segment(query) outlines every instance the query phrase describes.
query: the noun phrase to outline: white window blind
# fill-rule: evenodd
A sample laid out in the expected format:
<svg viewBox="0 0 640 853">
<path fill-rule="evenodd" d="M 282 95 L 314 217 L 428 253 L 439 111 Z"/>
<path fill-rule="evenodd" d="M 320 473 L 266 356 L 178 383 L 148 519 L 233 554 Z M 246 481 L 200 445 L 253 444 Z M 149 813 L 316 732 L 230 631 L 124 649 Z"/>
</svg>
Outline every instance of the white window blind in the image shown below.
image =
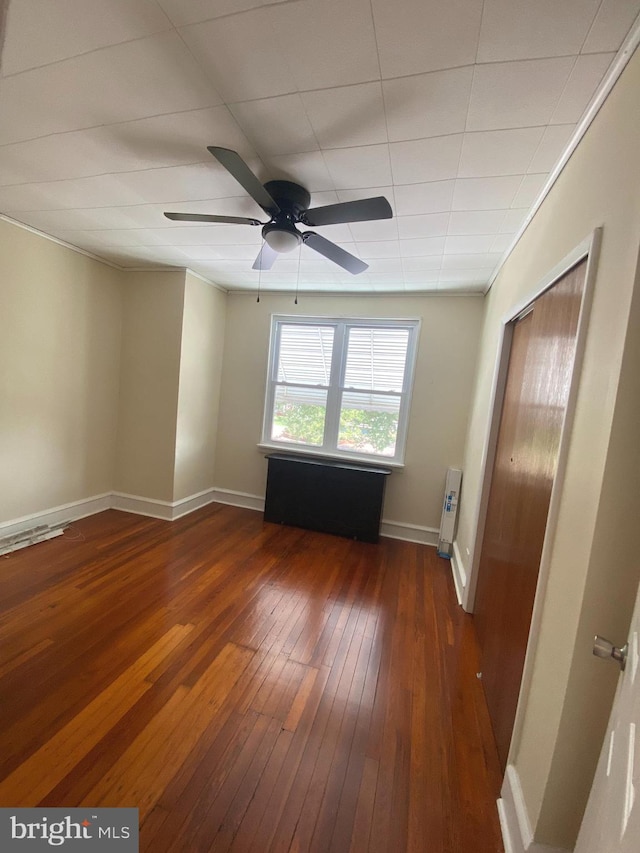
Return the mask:
<svg viewBox="0 0 640 853">
<path fill-rule="evenodd" d="M 273 321 L 262 444 L 333 455 L 401 462 L 403 458 L 419 321 L 301 318 L 276 317 Z"/>
</svg>

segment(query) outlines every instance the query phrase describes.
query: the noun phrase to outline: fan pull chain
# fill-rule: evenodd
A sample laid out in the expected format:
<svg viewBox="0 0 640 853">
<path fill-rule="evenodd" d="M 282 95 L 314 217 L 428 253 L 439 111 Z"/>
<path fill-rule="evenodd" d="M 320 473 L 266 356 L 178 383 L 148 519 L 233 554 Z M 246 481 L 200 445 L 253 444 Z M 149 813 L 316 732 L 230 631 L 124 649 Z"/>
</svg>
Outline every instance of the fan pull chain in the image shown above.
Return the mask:
<svg viewBox="0 0 640 853">
<path fill-rule="evenodd" d="M 296 288 L 294 304 L 297 305 L 298 303 L 298 291 L 299 287 L 300 267 L 300 260 L 301 254 L 302 242 L 300 242 L 298 251 L 297 268 Z"/>
<path fill-rule="evenodd" d="M 263 239 L 260 254 L 260 258 L 259 271 L 258 290 L 256 302 L 258 303 L 260 302 L 261 284 L 262 260 L 262 252 L 264 248 L 264 241 Z"/>
</svg>

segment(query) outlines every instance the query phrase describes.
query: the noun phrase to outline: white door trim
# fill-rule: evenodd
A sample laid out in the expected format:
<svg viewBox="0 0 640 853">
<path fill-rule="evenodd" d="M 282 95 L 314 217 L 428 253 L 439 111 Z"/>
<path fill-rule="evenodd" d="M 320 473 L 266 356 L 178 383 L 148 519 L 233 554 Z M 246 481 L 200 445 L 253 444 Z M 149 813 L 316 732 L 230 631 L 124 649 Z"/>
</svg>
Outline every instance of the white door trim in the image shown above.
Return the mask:
<svg viewBox="0 0 640 853">
<path fill-rule="evenodd" d="M 584 288 L 576 335 L 576 346 L 573 371 L 561 434 L 557 468 L 552 489 L 535 599 L 510 752 L 510 760 L 519 741 L 522 723 L 521 709 L 527 698 L 532 676 L 533 651 L 536 647 L 539 635 L 543 601 L 548 581 L 550 558 L 558 517 L 576 402 L 602 234 L 602 228 L 597 228 L 545 276 L 535 287 L 513 306 L 501 322 L 498 348 L 492 385 L 490 408 L 491 418 L 483 453 L 481 472 L 482 489 L 476 512 L 474 542 L 471 564 L 462 604 L 466 612 L 473 612 L 481 550 L 491 485 L 491 478 L 495 456 L 514 326 L 516 321 L 539 296 L 551 287 L 573 267 L 586 258 L 587 262 Z"/>
</svg>

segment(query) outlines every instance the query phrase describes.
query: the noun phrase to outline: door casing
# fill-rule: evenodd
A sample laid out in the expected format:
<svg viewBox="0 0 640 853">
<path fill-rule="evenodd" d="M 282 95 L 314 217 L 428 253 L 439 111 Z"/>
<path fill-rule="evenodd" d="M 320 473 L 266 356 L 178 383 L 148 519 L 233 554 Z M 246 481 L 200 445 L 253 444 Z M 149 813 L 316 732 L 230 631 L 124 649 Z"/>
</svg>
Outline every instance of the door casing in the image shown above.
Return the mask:
<svg viewBox="0 0 640 853">
<path fill-rule="evenodd" d="M 577 330 L 575 356 L 570 388 L 561 435 L 557 468 L 552 490 L 528 642 L 508 763 L 519 741 L 522 724 L 522 711 L 530 687 L 533 667 L 533 656 L 539 635 L 544 599 L 548 581 L 551 550 L 556 528 L 569 447 L 569 442 L 575 409 L 598 258 L 603 228 L 597 228 L 512 307 L 501 322 L 490 402 L 490 425 L 483 452 L 481 467 L 481 489 L 474 520 L 474 541 L 469 574 L 462 597 L 462 606 L 468 612 L 473 612 L 489 497 L 513 334 L 516 321 L 528 311 L 533 302 L 582 260 L 587 259 L 584 289 Z"/>
</svg>

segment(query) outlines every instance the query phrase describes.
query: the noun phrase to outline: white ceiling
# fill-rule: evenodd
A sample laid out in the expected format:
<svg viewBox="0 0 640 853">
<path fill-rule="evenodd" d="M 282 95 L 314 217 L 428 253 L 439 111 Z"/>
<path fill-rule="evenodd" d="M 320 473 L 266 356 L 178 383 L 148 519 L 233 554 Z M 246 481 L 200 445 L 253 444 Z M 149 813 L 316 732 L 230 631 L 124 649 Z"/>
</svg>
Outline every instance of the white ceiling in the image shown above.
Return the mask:
<svg viewBox="0 0 640 853">
<path fill-rule="evenodd" d="M 375 292 L 483 290 L 559 159 L 640 10 L 639 0 L 54 0 L 10 0 L 0 78 L 0 213 L 123 267 L 185 266 L 228 289 L 256 288 L 259 274 L 250 268 L 261 246 L 260 229 L 242 225 L 176 224 L 163 217 L 164 210 L 267 218 L 234 180 L 207 152 L 207 144 L 236 149 L 262 181 L 282 177 L 302 184 L 312 193 L 312 206 L 385 194 L 395 211 L 393 220 L 321 227 L 317 231 L 370 264 L 365 273 L 354 277 L 308 248 L 281 257 L 261 278 L 262 289 Z"/>
</svg>

